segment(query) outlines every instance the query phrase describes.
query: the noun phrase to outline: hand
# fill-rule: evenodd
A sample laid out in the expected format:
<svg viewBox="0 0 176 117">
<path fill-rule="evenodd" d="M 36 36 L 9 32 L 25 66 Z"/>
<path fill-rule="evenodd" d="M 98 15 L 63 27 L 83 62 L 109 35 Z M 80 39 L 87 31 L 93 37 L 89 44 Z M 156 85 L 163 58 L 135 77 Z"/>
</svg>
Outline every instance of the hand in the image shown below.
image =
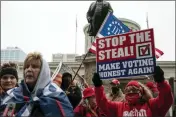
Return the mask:
<svg viewBox="0 0 176 117">
<path fill-rule="evenodd" d="M 154 70 L 154 81 L 158 83 L 163 82 L 165 80 L 164 75 L 164 71 L 158 66 L 156 66 Z"/>
<path fill-rule="evenodd" d="M 102 85 L 102 80 L 100 80 L 100 77 L 98 73 L 94 73 L 94 75 L 92 79 L 93 82 L 95 87 L 98 87 Z"/>
</svg>

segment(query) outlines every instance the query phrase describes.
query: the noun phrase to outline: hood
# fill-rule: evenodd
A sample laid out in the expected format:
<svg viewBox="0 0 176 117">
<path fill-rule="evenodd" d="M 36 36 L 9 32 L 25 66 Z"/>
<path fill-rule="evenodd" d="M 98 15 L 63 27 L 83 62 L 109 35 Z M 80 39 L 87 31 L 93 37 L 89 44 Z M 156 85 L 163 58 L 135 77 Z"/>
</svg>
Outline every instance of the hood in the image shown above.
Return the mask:
<svg viewBox="0 0 176 117">
<path fill-rule="evenodd" d="M 34 97 L 39 93 L 37 92 L 42 92 L 45 87 L 51 82 L 50 69 L 48 64 L 43 58 L 42 60 L 41 64 L 42 63 L 40 72 L 35 86 L 32 92 L 29 91 L 29 90 L 26 83 L 24 81 L 24 84 L 28 92 L 30 92 L 30 95 L 31 93 L 32 97 Z"/>
</svg>

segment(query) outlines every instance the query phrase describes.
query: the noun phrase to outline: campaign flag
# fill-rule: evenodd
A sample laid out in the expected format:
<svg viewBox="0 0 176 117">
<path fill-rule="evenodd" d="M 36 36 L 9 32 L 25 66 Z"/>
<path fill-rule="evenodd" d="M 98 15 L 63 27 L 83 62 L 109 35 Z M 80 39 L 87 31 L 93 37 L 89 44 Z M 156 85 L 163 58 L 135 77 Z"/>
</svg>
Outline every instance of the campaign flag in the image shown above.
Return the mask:
<svg viewBox="0 0 176 117">
<path fill-rule="evenodd" d="M 106 17 L 104 21 L 97 34 L 96 38 L 101 38 L 103 37 L 116 35 L 125 33 L 132 32 L 132 30 L 130 29 L 117 18 L 110 12 L 109 12 Z M 96 54 L 96 42 L 95 40 L 92 44 L 91 48 L 88 50 L 91 52 L 95 54 Z M 156 56 L 157 59 L 163 55 L 164 53 L 160 50 L 157 48 L 155 48 L 155 52 Z"/>
<path fill-rule="evenodd" d="M 153 29 L 146 29 L 148 30 L 144 30 L 133 32 L 117 35 L 100 38 L 96 39 L 97 46 L 96 57 L 96 63 L 97 71 L 102 79 L 117 78 L 128 77 L 139 76 L 150 75 L 154 73 L 154 68 L 156 65 L 155 51 L 154 38 L 154 34 Z"/>
</svg>

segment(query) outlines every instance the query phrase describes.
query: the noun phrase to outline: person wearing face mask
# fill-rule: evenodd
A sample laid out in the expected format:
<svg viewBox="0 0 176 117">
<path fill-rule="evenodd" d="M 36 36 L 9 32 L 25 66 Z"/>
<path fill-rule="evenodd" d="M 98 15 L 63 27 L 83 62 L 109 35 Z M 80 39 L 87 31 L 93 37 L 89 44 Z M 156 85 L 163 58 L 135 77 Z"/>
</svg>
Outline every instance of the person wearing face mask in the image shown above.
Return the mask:
<svg viewBox="0 0 176 117">
<path fill-rule="evenodd" d="M 101 111 L 99 107 L 97 107 L 95 96 L 95 93 L 93 88 L 92 87 L 88 87 L 84 89 L 83 94 L 83 99 L 82 103 L 79 104 L 74 110 L 75 117 L 102 117 L 106 115 Z"/>
<path fill-rule="evenodd" d="M 72 105 L 73 109 L 79 104 L 82 98 L 82 95 L 81 90 L 76 84 L 74 81 L 72 83 L 72 75 L 70 73 L 66 72 L 62 74 L 62 78 L 61 89 L 66 92 L 67 96 L 69 100 Z"/>
<path fill-rule="evenodd" d="M 100 78 L 99 74 L 95 73 L 92 79 L 93 82 L 95 86 L 95 92 L 96 100 L 98 107 L 100 107 L 107 116 L 114 117 L 140 117 L 165 117 L 166 114 L 169 109 L 173 103 L 173 95 L 171 89 L 171 88 L 167 81 L 165 81 L 164 74 L 163 70 L 158 66 L 157 65 L 154 69 L 154 79 L 157 84 L 157 88 L 159 92 L 159 95 L 155 98 L 153 98 L 151 93 L 146 86 L 142 84 L 135 80 L 131 81 L 126 85 L 125 90 L 125 101 L 123 102 L 116 102 L 110 101 L 106 98 L 102 84 L 102 80 L 100 80 Z"/>
<path fill-rule="evenodd" d="M 111 86 L 111 93 L 108 93 L 106 97 L 110 100 L 113 101 L 122 101 L 126 98 L 125 97 L 123 93 L 120 88 L 120 83 L 117 79 L 113 79 L 110 84 Z"/>
</svg>

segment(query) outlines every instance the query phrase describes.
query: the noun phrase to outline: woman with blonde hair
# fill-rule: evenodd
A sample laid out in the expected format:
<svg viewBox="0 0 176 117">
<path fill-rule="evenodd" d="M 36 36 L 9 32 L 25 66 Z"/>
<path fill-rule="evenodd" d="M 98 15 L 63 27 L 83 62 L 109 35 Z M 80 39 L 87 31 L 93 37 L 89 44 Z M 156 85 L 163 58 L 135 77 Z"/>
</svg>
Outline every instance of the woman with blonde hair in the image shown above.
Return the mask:
<svg viewBox="0 0 176 117">
<path fill-rule="evenodd" d="M 125 93 L 125 97 L 126 101 L 122 102 L 113 102 L 107 99 L 105 95 L 103 86 L 102 85 L 102 80 L 100 80 L 100 78 L 99 74 L 95 73 L 92 80 L 95 86 L 95 94 L 98 107 L 100 107 L 107 116 L 116 117 L 164 117 L 171 106 L 173 102 L 173 96 L 171 90 L 171 88 L 167 81 L 165 81 L 164 74 L 163 70 L 158 66 L 155 68 L 154 75 L 154 79 L 156 83 L 157 81 L 157 86 L 159 93 L 159 94 L 156 98 L 152 98 L 151 92 L 143 85 L 137 81 L 133 80 L 131 81 L 126 85 L 124 93 Z"/>
<path fill-rule="evenodd" d="M 24 116 L 31 117 L 51 117 L 58 116 L 56 117 L 64 116 L 68 116 L 72 117 L 74 116 L 73 109 L 66 95 L 56 84 L 51 81 L 51 78 L 49 64 L 45 61 L 40 53 L 36 52 L 31 52 L 33 53 L 29 53 L 25 59 L 24 63 L 23 72 L 24 80 L 20 83 L 19 87 L 13 89 L 6 93 L 9 95 L 3 100 L 3 105 L 0 106 L 6 106 L 7 109 L 12 107 L 13 109 L 9 115 L 9 111 L 4 110 L 3 116 L 7 116 L 13 117 L 11 116 L 24 117 Z"/>
</svg>

